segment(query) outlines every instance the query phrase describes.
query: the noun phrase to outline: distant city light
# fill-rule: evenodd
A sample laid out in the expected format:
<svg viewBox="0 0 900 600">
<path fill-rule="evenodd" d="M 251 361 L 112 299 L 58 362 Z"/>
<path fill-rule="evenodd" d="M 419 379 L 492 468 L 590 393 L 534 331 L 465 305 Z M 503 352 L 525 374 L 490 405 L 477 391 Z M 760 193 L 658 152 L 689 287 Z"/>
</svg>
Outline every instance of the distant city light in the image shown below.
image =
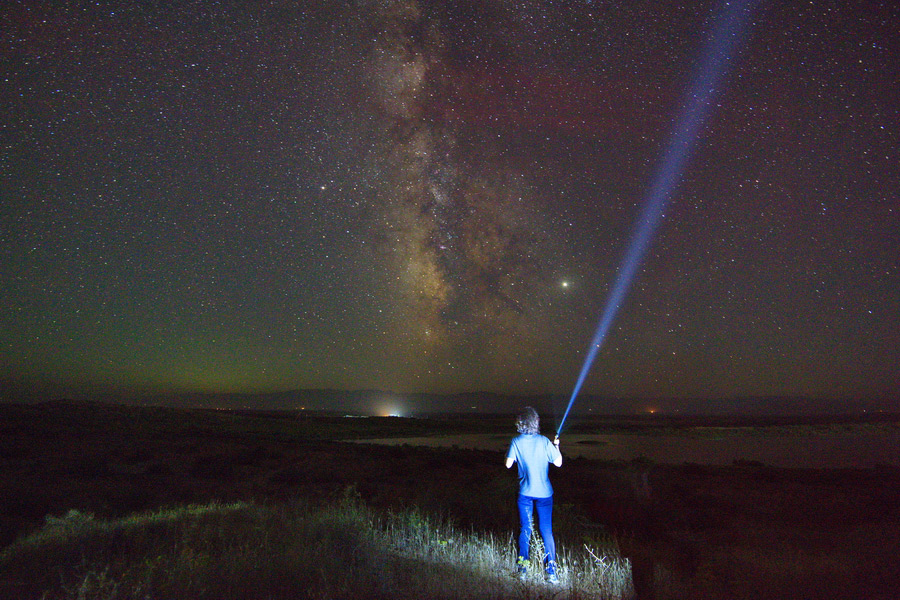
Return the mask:
<svg viewBox="0 0 900 600">
<path fill-rule="evenodd" d="M 377 416 L 386 417 L 401 417 L 405 416 L 405 411 L 403 407 L 396 399 L 385 400 L 385 401 L 377 406 L 375 413 Z"/>
</svg>

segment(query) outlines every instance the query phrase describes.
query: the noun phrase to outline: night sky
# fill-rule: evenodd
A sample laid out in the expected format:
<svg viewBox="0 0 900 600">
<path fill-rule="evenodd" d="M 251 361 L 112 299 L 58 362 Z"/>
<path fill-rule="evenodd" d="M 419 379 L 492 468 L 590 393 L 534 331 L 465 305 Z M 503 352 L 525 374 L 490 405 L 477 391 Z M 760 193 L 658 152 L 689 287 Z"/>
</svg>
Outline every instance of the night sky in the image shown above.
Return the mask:
<svg viewBox="0 0 900 600">
<path fill-rule="evenodd" d="M 101 389 L 243 392 L 322 388 L 433 392 L 567 393 L 571 391 L 718 9 L 718 2 L 501 1 L 37 2 L 7 0 L 0 7 L 0 376 Z M 765 2 L 757 9 L 643 263 L 587 380 L 584 393 L 634 397 L 790 396 L 898 398 L 900 377 L 900 3 L 837 1 Z"/>
</svg>

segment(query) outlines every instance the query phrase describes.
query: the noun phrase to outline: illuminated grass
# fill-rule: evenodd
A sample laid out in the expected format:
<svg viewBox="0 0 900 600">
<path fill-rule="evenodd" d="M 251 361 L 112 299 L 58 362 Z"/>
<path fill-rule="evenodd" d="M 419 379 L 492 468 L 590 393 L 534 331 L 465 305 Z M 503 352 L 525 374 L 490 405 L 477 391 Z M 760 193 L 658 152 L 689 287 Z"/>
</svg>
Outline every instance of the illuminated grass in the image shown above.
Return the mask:
<svg viewBox="0 0 900 600">
<path fill-rule="evenodd" d="M 301 504 L 267 506 L 243 503 L 190 506 L 137 514 L 123 519 L 104 521 L 73 511 L 60 518 L 49 517 L 43 527 L 0 552 L 0 597 L 59 599 L 215 598 L 219 599 L 342 598 L 623 598 L 631 596 L 630 566 L 616 554 L 560 553 L 560 586 L 548 586 L 537 570 L 523 583 L 512 576 L 515 551 L 512 537 L 502 540 L 490 535 L 461 531 L 450 523 L 440 523 L 414 510 L 399 513 L 377 514 L 349 494 L 331 506 L 313 507 Z"/>
</svg>

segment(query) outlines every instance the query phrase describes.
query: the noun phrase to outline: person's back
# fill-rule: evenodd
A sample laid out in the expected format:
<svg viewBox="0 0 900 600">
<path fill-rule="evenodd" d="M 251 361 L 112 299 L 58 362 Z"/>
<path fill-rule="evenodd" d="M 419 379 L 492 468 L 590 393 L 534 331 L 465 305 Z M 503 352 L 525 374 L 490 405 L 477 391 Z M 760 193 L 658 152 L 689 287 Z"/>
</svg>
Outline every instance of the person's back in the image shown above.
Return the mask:
<svg viewBox="0 0 900 600">
<path fill-rule="evenodd" d="M 521 495 L 537 498 L 545 498 L 553 495 L 553 489 L 548 477 L 549 464 L 556 461 L 559 452 L 549 439 L 539 434 L 523 433 L 512 440 L 509 455 L 517 463 L 520 486 L 519 490 Z"/>
</svg>

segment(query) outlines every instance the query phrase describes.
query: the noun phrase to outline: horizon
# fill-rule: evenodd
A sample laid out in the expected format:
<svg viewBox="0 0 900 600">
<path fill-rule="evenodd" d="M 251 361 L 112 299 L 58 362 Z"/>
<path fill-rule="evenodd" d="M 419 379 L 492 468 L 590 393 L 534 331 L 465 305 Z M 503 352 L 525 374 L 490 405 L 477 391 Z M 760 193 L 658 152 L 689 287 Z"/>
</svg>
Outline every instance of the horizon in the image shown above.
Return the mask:
<svg viewBox="0 0 900 600">
<path fill-rule="evenodd" d="M 487 391 L 446 393 L 418 392 L 405 393 L 373 389 L 304 389 L 261 392 L 204 392 L 200 391 L 139 393 L 124 391 L 59 388 L 49 392 L 48 388 L 10 387 L 7 379 L 0 400 L 2 404 L 35 404 L 67 402 L 145 407 L 168 407 L 172 408 L 337 413 L 349 413 L 362 416 L 426 416 L 442 414 L 514 414 L 525 405 L 534 405 L 547 421 L 559 421 L 568 398 L 567 394 L 509 394 Z M 580 418 L 623 415 L 642 416 L 746 416 L 751 418 L 769 416 L 814 416 L 900 414 L 900 401 L 895 397 L 821 398 L 802 396 L 668 397 L 617 397 L 585 394 L 574 407 L 571 416 Z"/>
</svg>

